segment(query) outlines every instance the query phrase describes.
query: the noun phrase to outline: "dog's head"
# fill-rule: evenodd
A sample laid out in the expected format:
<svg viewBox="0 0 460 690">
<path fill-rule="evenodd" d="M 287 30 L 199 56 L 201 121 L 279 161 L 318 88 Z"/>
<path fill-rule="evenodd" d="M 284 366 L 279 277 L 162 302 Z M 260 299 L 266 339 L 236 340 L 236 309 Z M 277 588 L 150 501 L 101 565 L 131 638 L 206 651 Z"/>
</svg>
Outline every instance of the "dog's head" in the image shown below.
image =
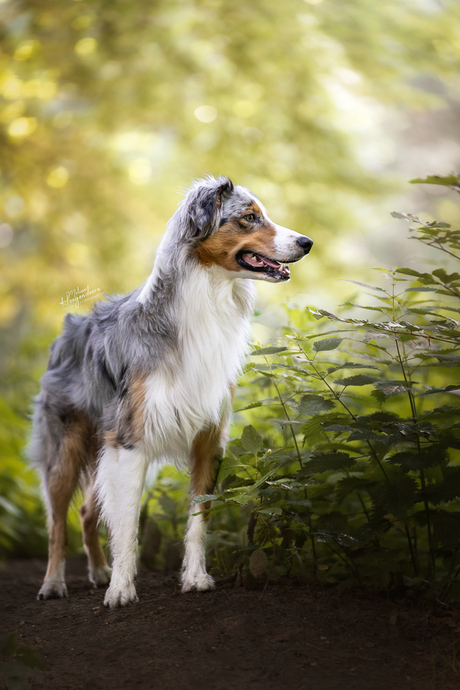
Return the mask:
<svg viewBox="0 0 460 690">
<path fill-rule="evenodd" d="M 240 278 L 249 278 L 277 282 L 290 280 L 290 270 L 286 264 L 298 261 L 308 254 L 313 244 L 310 238 L 273 223 L 269 218 L 263 205 L 248 189 L 234 184 L 227 177 L 221 176 L 217 178 L 210 177 L 195 183 L 185 198 L 180 208 L 182 225 L 191 244 L 193 256 L 204 266 L 218 265 L 234 276 Z"/>
</svg>

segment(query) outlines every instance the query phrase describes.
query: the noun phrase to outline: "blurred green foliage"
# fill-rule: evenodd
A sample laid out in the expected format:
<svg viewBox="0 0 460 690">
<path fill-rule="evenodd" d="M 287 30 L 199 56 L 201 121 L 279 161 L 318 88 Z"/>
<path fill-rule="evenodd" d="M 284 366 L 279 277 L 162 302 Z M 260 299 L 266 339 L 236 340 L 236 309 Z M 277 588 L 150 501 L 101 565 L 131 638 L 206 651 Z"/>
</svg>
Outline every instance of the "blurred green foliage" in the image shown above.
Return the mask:
<svg viewBox="0 0 460 690">
<path fill-rule="evenodd" d="M 44 522 L 37 484 L 24 459 L 30 404 L 47 361 L 47 348 L 60 329 L 67 295 L 77 289 L 126 292 L 141 282 L 151 269 L 156 243 L 179 198 L 176 190 L 207 172 L 228 174 L 260 195 L 277 221 L 320 239 L 309 262 L 308 280 L 315 286 L 340 267 L 340 257 L 330 249 L 333 237 L 365 224 L 359 209 L 392 187 L 362 143 L 378 104 L 390 103 L 414 109 L 442 103 L 441 88 L 426 92 L 417 86 L 421 76 L 449 86 L 457 76 L 460 51 L 457 32 L 459 4 L 393 0 L 375 5 L 363 0 L 298 0 L 225 3 L 221 0 L 157 0 L 153 3 L 121 0 L 64 0 L 58 4 L 43 0 L 0 0 L 0 350 L 1 456 L 0 479 L 0 554 L 36 553 L 44 551 Z M 72 512 L 70 542 L 76 543 L 78 520 Z M 92 299 L 79 307 L 90 308 Z"/>
</svg>

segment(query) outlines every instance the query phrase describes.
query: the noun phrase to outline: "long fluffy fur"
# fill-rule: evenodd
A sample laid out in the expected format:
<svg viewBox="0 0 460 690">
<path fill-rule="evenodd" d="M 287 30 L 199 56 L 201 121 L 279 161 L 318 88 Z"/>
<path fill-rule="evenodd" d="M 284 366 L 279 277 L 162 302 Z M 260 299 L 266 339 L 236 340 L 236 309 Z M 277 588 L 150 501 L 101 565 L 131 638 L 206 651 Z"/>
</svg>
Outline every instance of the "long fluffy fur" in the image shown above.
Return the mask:
<svg viewBox="0 0 460 690">
<path fill-rule="evenodd" d="M 211 466 L 223 452 L 230 413 L 230 396 L 246 354 L 254 299 L 254 281 L 241 279 L 259 277 L 237 268 L 233 275 L 217 263 L 204 266 L 196 249 L 218 233 L 222 224 L 240 215 L 250 204 L 260 204 L 246 188 L 234 186 L 227 177 L 209 178 L 195 183 L 169 222 L 150 277 L 142 287 L 124 296 L 97 303 L 89 316 L 67 314 L 62 335 L 53 343 L 48 368 L 41 381 L 41 394 L 36 398 L 29 457 L 41 471 L 49 518 L 51 560 L 39 597 L 65 596 L 63 534 L 68 503 L 78 481 L 87 489 L 82 519 L 91 580 L 96 584 L 106 584 L 111 574 L 96 538 L 94 524 L 100 511 L 109 528 L 114 571 L 104 603 L 112 607 L 136 601 L 134 582 L 139 507 L 148 464 L 167 461 L 183 464 L 188 461 L 192 471 L 192 496 L 212 490 L 215 473 Z M 205 519 L 190 517 L 185 541 L 186 551 L 182 581 L 184 590 L 213 588 L 212 580 L 206 573 L 204 561 Z M 288 262 L 302 257 L 307 249 L 291 248 L 300 236 L 277 226 L 271 226 L 276 252 L 289 254 Z"/>
</svg>

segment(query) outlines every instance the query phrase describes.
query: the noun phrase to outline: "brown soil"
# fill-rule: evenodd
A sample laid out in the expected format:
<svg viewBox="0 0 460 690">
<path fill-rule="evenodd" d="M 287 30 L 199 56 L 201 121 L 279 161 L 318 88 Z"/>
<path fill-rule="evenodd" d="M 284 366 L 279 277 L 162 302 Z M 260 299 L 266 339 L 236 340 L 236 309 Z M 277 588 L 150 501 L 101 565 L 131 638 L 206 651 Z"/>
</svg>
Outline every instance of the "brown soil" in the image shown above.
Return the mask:
<svg viewBox="0 0 460 690">
<path fill-rule="evenodd" d="M 35 597 L 45 570 L 45 562 L 40 560 L 14 561 L 0 571 L 1 634 L 17 630 L 19 644 L 34 644 L 49 670 L 40 672 L 31 681 L 34 690 L 49 688 L 88 690 L 128 688 L 175 690 L 289 690 L 299 688 L 325 690 L 452 689 L 460 687 L 460 664 L 454 661 L 456 649 L 460 650 L 460 613 L 423 606 L 414 607 L 358 592 L 339 593 L 336 589 L 309 588 L 288 581 L 251 590 L 222 583 L 215 592 L 180 594 L 177 576 L 142 572 L 138 579 L 139 604 L 111 612 L 103 607 L 103 590 L 93 590 L 86 579 L 84 560 L 75 557 L 67 565 L 69 599 L 37 601 Z"/>
</svg>

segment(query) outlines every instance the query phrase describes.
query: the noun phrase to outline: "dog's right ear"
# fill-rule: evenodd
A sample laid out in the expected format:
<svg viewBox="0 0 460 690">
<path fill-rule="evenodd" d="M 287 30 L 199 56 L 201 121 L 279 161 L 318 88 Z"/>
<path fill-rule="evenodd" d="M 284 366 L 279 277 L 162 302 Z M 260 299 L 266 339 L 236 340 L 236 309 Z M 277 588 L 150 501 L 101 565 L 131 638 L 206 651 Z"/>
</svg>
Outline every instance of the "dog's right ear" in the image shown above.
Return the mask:
<svg viewBox="0 0 460 690">
<path fill-rule="evenodd" d="M 213 181 L 214 185 L 207 181 L 199 185 L 190 193 L 186 199 L 186 209 L 190 235 L 195 239 L 199 240 L 203 240 L 212 235 L 219 227 L 221 216 L 222 205 L 224 200 L 230 197 L 234 189 L 234 185 L 230 179 L 221 175 Z"/>
</svg>

